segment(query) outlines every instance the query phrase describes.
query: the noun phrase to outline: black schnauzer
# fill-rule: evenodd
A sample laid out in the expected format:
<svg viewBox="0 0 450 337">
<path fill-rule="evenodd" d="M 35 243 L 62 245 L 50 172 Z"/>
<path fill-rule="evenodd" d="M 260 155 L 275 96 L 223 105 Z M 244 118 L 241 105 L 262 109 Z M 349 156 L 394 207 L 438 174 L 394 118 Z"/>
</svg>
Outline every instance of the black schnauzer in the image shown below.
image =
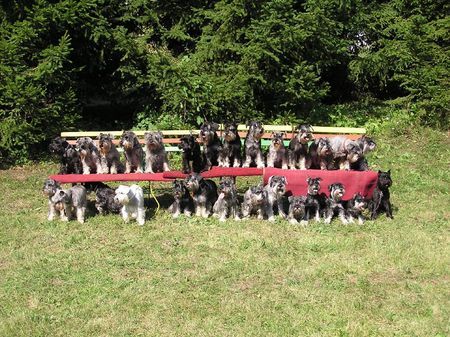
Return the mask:
<svg viewBox="0 0 450 337">
<path fill-rule="evenodd" d="M 374 189 L 372 199 L 370 203 L 371 218 L 372 220 L 376 218 L 380 212 L 385 211 L 387 216 L 393 219 L 391 203 L 390 202 L 390 193 L 389 188 L 392 184 L 392 178 L 391 180 L 390 169 L 386 172 L 378 171 L 377 187 Z"/>
<path fill-rule="evenodd" d="M 245 141 L 244 146 L 245 160 L 242 166 L 245 167 L 250 167 L 254 165 L 259 168 L 264 168 L 265 165 L 261 147 L 261 139 L 264 133 L 264 129 L 262 123 L 257 121 L 253 121 L 248 123 L 249 129 Z"/>
<path fill-rule="evenodd" d="M 204 171 L 210 170 L 213 166 L 217 166 L 218 164 L 219 149 L 222 147 L 222 143 L 217 134 L 217 130 L 219 129 L 219 125 L 215 123 L 205 122 L 200 128 L 200 137 L 203 143 Z"/>
<path fill-rule="evenodd" d="M 311 125 L 301 125 L 297 128 L 297 132 L 296 134 L 289 144 L 289 165 L 290 169 L 294 169 L 299 168 L 302 170 L 306 170 L 306 157 L 308 154 L 308 142 L 313 139 L 312 130 Z"/>
<path fill-rule="evenodd" d="M 104 184 L 101 186 L 96 188 L 95 193 L 96 191 L 96 197 L 95 206 L 101 216 L 108 213 L 119 214 L 121 210 L 122 206 L 115 198 L 115 190 Z"/>
<path fill-rule="evenodd" d="M 54 154 L 58 156 L 60 161 L 60 169 L 59 174 L 81 174 L 83 170 L 79 154 L 75 147 L 67 142 L 65 138 L 57 137 L 49 144 L 49 151 Z"/>
<path fill-rule="evenodd" d="M 193 172 L 198 173 L 202 170 L 203 164 L 201 155 L 200 146 L 197 142 L 195 137 L 192 135 L 188 136 L 184 136 L 180 138 L 180 143 L 178 146 L 182 151 L 182 173 L 188 174 Z"/>
<path fill-rule="evenodd" d="M 174 201 L 171 205 L 168 210 L 172 213 L 173 218 L 176 218 L 182 213 L 187 216 L 191 216 L 194 210 L 194 202 L 187 188 L 182 180 L 174 180 L 173 185 L 173 189 Z"/>
<path fill-rule="evenodd" d="M 206 218 L 212 213 L 213 206 L 217 199 L 217 186 L 213 180 L 205 179 L 197 173 L 192 173 L 186 177 L 184 182 L 186 187 L 193 198 L 196 216 L 201 216 Z"/>
<path fill-rule="evenodd" d="M 344 203 L 342 199 L 345 193 L 345 189 L 342 183 L 334 183 L 330 185 L 329 184 L 328 188 L 330 192 L 330 196 L 326 200 L 326 207 L 324 213 L 324 218 L 325 216 L 324 222 L 329 225 L 334 215 L 338 215 L 340 219 L 343 224 L 348 224 L 348 220 L 347 220 L 345 212 Z"/>
<path fill-rule="evenodd" d="M 219 148 L 219 156 L 218 160 L 219 166 L 224 167 L 240 167 L 242 158 L 241 151 L 241 142 L 240 137 L 238 133 L 238 128 L 236 123 L 227 123 L 224 127 L 223 137 L 224 137 L 223 145 Z"/>
</svg>

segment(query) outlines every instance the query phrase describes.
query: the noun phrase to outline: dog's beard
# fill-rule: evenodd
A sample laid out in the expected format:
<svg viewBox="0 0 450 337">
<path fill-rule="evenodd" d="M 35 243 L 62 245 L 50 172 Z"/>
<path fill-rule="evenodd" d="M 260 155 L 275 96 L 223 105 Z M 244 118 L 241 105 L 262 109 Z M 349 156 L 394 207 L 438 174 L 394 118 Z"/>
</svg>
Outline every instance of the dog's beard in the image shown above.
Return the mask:
<svg viewBox="0 0 450 337">
<path fill-rule="evenodd" d="M 359 154 L 355 153 L 349 153 L 347 157 L 347 160 L 351 163 L 353 163 L 359 160 L 360 157 Z"/>
<path fill-rule="evenodd" d="M 224 139 L 228 142 L 234 141 L 236 138 L 236 134 L 232 133 L 227 133 L 224 137 Z"/>
<path fill-rule="evenodd" d="M 333 190 L 331 194 L 333 199 L 336 201 L 340 201 L 345 193 L 345 190 L 337 189 L 335 190 Z"/>
<path fill-rule="evenodd" d="M 186 183 L 186 188 L 192 193 L 194 193 L 198 191 L 199 187 L 199 185 L 197 181 L 190 181 Z"/>
<path fill-rule="evenodd" d="M 281 143 L 277 142 L 274 142 L 272 143 L 275 149 L 275 150 L 279 150 L 280 146 L 281 148 Z"/>
<path fill-rule="evenodd" d="M 102 142 L 102 144 L 101 142 L 99 146 L 100 150 L 100 153 L 104 155 L 106 155 L 110 152 L 111 148 L 112 147 L 110 143 L 106 142 Z"/>
<path fill-rule="evenodd" d="M 314 195 L 318 194 L 320 188 L 317 186 L 318 187 L 314 186 L 309 186 L 308 188 L 308 192 L 310 195 Z"/>
<path fill-rule="evenodd" d="M 127 140 L 124 140 L 122 144 L 123 144 L 123 148 L 126 150 L 131 150 L 133 147 L 133 143 Z"/>
<path fill-rule="evenodd" d="M 365 209 L 366 205 L 364 202 L 355 202 L 354 206 L 352 207 L 355 209 L 359 211 L 361 211 Z"/>
<path fill-rule="evenodd" d="M 118 194 L 115 196 L 115 200 L 119 203 L 123 205 L 127 205 L 129 203 L 130 199 L 128 195 L 126 194 Z"/>
</svg>

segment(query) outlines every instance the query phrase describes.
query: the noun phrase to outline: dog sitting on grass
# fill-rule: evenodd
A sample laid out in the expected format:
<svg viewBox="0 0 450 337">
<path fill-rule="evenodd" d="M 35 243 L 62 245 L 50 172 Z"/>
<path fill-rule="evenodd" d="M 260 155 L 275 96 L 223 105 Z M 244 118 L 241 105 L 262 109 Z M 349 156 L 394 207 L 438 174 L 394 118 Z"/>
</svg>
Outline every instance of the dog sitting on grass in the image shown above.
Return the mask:
<svg viewBox="0 0 450 337">
<path fill-rule="evenodd" d="M 392 181 L 390 173 L 390 170 L 386 171 L 388 172 L 378 171 L 378 175 L 377 186 L 374 190 L 370 203 L 371 219 L 376 219 L 379 214 L 385 210 L 387 217 L 393 219 L 391 202 L 390 201 L 390 193 L 389 189 L 392 185 Z"/>
<path fill-rule="evenodd" d="M 238 201 L 237 192 L 235 184 L 234 179 L 230 177 L 223 177 L 220 181 L 218 187 L 218 198 L 213 207 L 214 215 L 218 217 L 220 221 L 225 221 L 227 216 L 236 220 L 240 220 L 239 213 L 239 208 Z"/>
</svg>

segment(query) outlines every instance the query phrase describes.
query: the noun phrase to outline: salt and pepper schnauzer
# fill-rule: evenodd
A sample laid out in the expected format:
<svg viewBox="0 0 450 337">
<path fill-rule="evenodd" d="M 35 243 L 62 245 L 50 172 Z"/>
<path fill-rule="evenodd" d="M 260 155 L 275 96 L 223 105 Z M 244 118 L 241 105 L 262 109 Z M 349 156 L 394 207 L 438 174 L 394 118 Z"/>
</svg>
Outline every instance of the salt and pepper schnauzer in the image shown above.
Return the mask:
<svg viewBox="0 0 450 337">
<path fill-rule="evenodd" d="M 219 166 L 224 167 L 240 167 L 242 158 L 241 153 L 241 142 L 240 137 L 238 133 L 238 128 L 236 123 L 227 123 L 224 127 L 223 137 L 224 137 L 223 145 L 219 149 L 219 153 L 218 162 Z"/>
<path fill-rule="evenodd" d="M 145 157 L 146 167 L 145 172 L 148 173 L 162 172 L 169 171 L 168 159 L 163 142 L 163 136 L 161 132 L 146 132 L 144 136 L 145 138 Z"/>
<path fill-rule="evenodd" d="M 273 167 L 277 168 L 288 169 L 288 149 L 284 146 L 283 140 L 285 133 L 283 132 L 272 132 L 272 138 L 271 142 L 267 156 L 267 167 Z"/>
<path fill-rule="evenodd" d="M 48 220 L 51 221 L 55 218 L 55 216 L 59 215 L 60 210 L 54 207 L 57 206 L 52 202 L 52 198 L 56 192 L 57 190 L 61 189 L 60 184 L 54 180 L 52 179 L 47 179 L 44 183 L 43 189 L 42 191 L 44 195 L 48 198 L 49 211 L 48 212 Z"/>
<path fill-rule="evenodd" d="M 120 161 L 120 155 L 113 142 L 113 136 L 110 134 L 99 133 L 101 134 L 98 137 L 98 147 L 100 155 L 101 171 L 100 173 L 109 174 L 107 173 L 115 174 L 119 173 L 123 173 L 123 169 L 122 165 Z"/>
<path fill-rule="evenodd" d="M 346 216 L 349 223 L 353 223 L 354 219 L 358 219 L 359 224 L 363 224 L 364 222 L 364 218 L 363 213 L 367 208 L 367 203 L 363 196 L 359 193 L 358 193 L 354 195 L 352 199 L 348 200 L 345 206 Z"/>
<path fill-rule="evenodd" d="M 194 202 L 188 190 L 184 184 L 183 180 L 173 180 L 173 189 L 174 201 L 168 209 L 170 213 L 172 213 L 173 218 L 177 218 L 182 213 L 187 216 L 191 216 L 194 210 Z"/>
<path fill-rule="evenodd" d="M 141 146 L 137 137 L 134 132 L 130 131 L 126 131 L 122 134 L 120 142 L 120 146 L 123 147 L 126 161 L 126 168 L 125 173 L 131 173 L 135 172 L 138 173 L 142 173 L 143 169 L 142 165 L 144 157 L 144 151 Z"/>
<path fill-rule="evenodd" d="M 98 173 L 102 173 L 102 167 L 100 161 L 100 155 L 99 151 L 92 138 L 88 137 L 82 137 L 77 139 L 76 144 L 77 149 L 78 149 L 82 165 L 83 170 L 83 174 Z"/>
<path fill-rule="evenodd" d="M 286 218 L 286 214 L 283 208 L 283 201 L 286 190 L 286 186 L 287 182 L 286 178 L 283 176 L 271 176 L 269 179 L 267 185 L 263 188 L 267 193 L 267 208 L 266 212 L 269 221 L 274 221 L 274 206 L 278 213 L 282 218 Z"/>
<path fill-rule="evenodd" d="M 144 194 L 141 187 L 137 185 L 125 186 L 127 185 L 120 185 L 115 191 L 115 201 L 122 205 L 121 212 L 122 217 L 125 223 L 128 223 L 130 218 L 136 218 L 137 223 L 140 225 L 144 225 L 145 221 Z"/>
<path fill-rule="evenodd" d="M 305 220 L 308 221 L 311 219 L 315 219 L 316 222 L 320 222 L 320 213 L 323 207 L 324 203 L 324 198 L 322 194 L 319 194 L 321 177 L 315 178 L 308 178 L 307 181 L 308 184 L 307 191 L 305 207 Z"/>
<path fill-rule="evenodd" d="M 218 164 L 219 150 L 223 144 L 217 134 L 217 130 L 219 129 L 219 125 L 215 123 L 205 122 L 200 128 L 200 137 L 203 143 L 204 171 L 210 170 L 212 166 L 217 166 Z"/>
<path fill-rule="evenodd" d="M 304 226 L 308 223 L 305 219 L 306 215 L 305 210 L 306 200 L 306 196 L 291 196 L 288 198 L 289 202 L 289 212 L 287 218 L 290 224 L 296 224 L 300 223 L 303 227 Z"/>
<path fill-rule="evenodd" d="M 104 185 L 95 189 L 96 197 L 95 206 L 101 216 L 108 213 L 119 214 L 122 206 L 115 198 L 115 190 L 106 185 Z"/>
<path fill-rule="evenodd" d="M 350 164 L 350 168 L 353 170 L 360 171 L 365 171 L 369 170 L 369 168 L 367 160 L 365 157 L 368 153 L 372 151 L 376 148 L 376 144 L 374 140 L 364 135 L 356 140 L 356 142 L 360 148 L 362 154 L 360 158 L 355 162 Z"/>
<path fill-rule="evenodd" d="M 244 196 L 244 200 L 242 206 L 242 216 L 247 219 L 252 213 L 257 212 L 257 218 L 262 220 L 266 216 L 268 207 L 267 196 L 267 192 L 262 185 L 260 185 L 251 187 L 245 192 Z"/>
<path fill-rule="evenodd" d="M 194 172 L 198 173 L 203 169 L 203 164 L 201 155 L 200 146 L 197 142 L 195 137 L 192 135 L 188 136 L 180 137 L 180 143 L 178 146 L 182 151 L 182 173 L 188 174 Z"/>
<path fill-rule="evenodd" d="M 54 154 L 58 156 L 60 161 L 60 169 L 59 174 L 82 174 L 82 167 L 80 157 L 78 152 L 75 147 L 67 142 L 65 138 L 57 137 L 49 144 L 49 151 Z"/>
<path fill-rule="evenodd" d="M 334 158 L 333 153 L 330 142 L 328 138 L 321 138 L 314 140 L 309 149 L 309 153 L 307 157 L 307 163 L 306 165 L 307 169 L 313 169 L 330 170 L 334 169 Z"/>
<path fill-rule="evenodd" d="M 262 123 L 256 121 L 253 121 L 246 124 L 249 128 L 244 144 L 244 148 L 245 160 L 242 166 L 245 167 L 250 167 L 254 165 L 259 168 L 264 168 L 265 164 L 263 155 L 261 147 L 261 139 L 264 133 L 264 129 Z"/>
<path fill-rule="evenodd" d="M 357 162 L 361 158 L 362 154 L 361 148 L 359 146 L 356 142 L 342 136 L 337 136 L 330 139 L 330 143 L 333 151 L 333 155 L 335 160 L 335 167 L 341 170 L 350 170 L 350 164 Z"/>
<path fill-rule="evenodd" d="M 227 216 L 236 220 L 240 220 L 239 214 L 239 210 L 237 192 L 235 184 L 234 179 L 230 177 L 224 177 L 219 181 L 218 192 L 218 198 L 213 207 L 214 215 L 218 217 L 220 221 L 225 221 Z"/>
<path fill-rule="evenodd" d="M 290 142 L 289 147 L 289 165 L 290 169 L 294 169 L 298 168 L 302 170 L 306 170 L 306 158 L 308 154 L 308 142 L 313 139 L 312 130 L 311 125 L 300 125 L 297 129 L 297 131 L 294 137 Z"/>
<path fill-rule="evenodd" d="M 217 199 L 217 187 L 214 181 L 208 179 L 204 179 L 203 177 L 196 173 L 192 173 L 185 178 L 185 185 L 193 199 L 194 203 L 195 211 L 196 216 L 201 216 L 206 218 L 212 213 L 213 206 Z"/>
<path fill-rule="evenodd" d="M 377 185 L 373 192 L 372 199 L 370 203 L 371 218 L 373 221 L 377 217 L 380 212 L 385 211 L 387 216 L 393 220 L 391 201 L 390 203 L 390 193 L 389 188 L 392 184 L 392 178 L 391 180 L 390 170 L 386 171 L 388 172 L 378 171 L 378 176 Z"/>
<path fill-rule="evenodd" d="M 342 199 L 345 193 L 345 189 L 342 183 L 334 183 L 327 186 L 330 192 L 330 196 L 326 200 L 326 207 L 324 213 L 324 218 L 325 216 L 324 222 L 329 225 L 334 215 L 338 215 L 340 219 L 343 224 L 349 224 L 345 214 L 344 204 Z"/>
<path fill-rule="evenodd" d="M 73 212 L 76 212 L 77 221 L 83 224 L 85 220 L 85 215 L 87 204 L 87 193 L 85 187 L 80 185 L 76 185 L 68 189 L 57 189 L 51 199 L 52 206 L 55 210 L 59 211 L 61 220 L 65 221 L 69 221 L 72 217 Z"/>
</svg>

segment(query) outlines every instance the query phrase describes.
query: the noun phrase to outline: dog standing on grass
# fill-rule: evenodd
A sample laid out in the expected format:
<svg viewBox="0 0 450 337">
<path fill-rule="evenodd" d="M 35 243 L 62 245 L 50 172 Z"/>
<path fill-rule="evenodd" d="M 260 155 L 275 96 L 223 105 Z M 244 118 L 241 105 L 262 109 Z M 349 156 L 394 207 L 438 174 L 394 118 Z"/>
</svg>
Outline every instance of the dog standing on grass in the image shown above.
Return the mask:
<svg viewBox="0 0 450 337">
<path fill-rule="evenodd" d="M 48 198 L 48 204 L 49 208 L 48 215 L 48 220 L 50 221 L 54 220 L 55 216 L 59 216 L 59 211 L 60 210 L 55 207 L 56 205 L 52 202 L 52 198 L 56 192 L 57 190 L 61 189 L 61 187 L 59 183 L 52 179 L 47 179 L 44 183 L 44 185 L 42 191 L 44 195 Z"/>
<path fill-rule="evenodd" d="M 144 195 L 143 190 L 140 186 L 136 185 L 127 186 L 125 185 L 120 185 L 115 191 L 115 201 L 122 205 L 121 212 L 122 217 L 125 223 L 128 223 L 130 218 L 135 218 L 139 225 L 144 225 L 145 223 Z"/>
<path fill-rule="evenodd" d="M 76 185 L 68 189 L 57 189 L 54 194 L 51 198 L 52 207 L 60 213 L 60 217 L 62 221 L 67 221 L 71 220 L 73 212 L 75 212 L 78 222 L 83 224 L 85 220 L 85 214 L 87 206 L 87 193 L 85 187 L 81 185 Z"/>
<path fill-rule="evenodd" d="M 146 132 L 144 136 L 145 138 L 145 159 L 146 165 L 145 172 L 147 173 L 164 172 L 170 170 L 168 162 L 167 154 L 163 142 L 163 136 L 161 132 Z"/>
</svg>

